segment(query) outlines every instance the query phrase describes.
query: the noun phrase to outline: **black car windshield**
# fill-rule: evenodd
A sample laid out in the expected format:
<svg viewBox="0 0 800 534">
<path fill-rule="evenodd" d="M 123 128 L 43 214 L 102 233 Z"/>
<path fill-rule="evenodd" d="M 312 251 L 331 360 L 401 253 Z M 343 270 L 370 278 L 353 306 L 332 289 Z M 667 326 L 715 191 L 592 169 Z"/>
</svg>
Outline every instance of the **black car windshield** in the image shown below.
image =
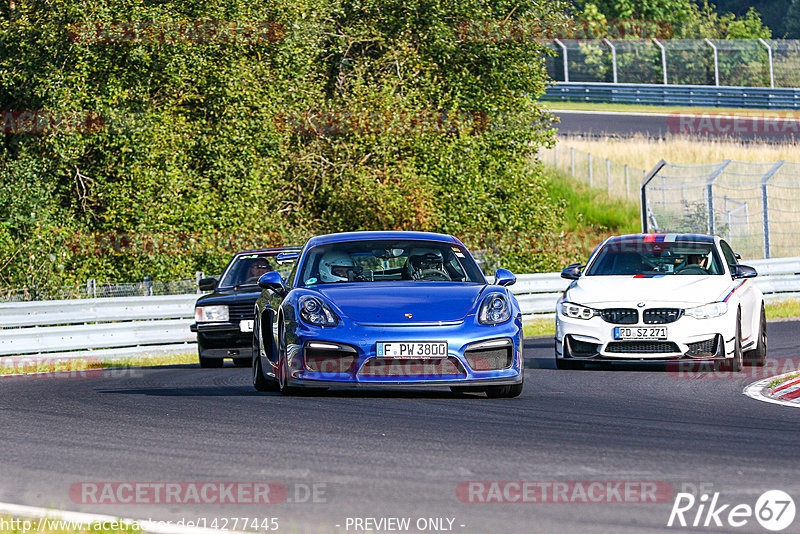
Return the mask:
<svg viewBox="0 0 800 534">
<path fill-rule="evenodd" d="M 274 270 L 279 271 L 283 277 L 286 277 L 294 262 L 284 262 L 278 263 L 276 257 L 278 253 L 272 252 L 270 253 L 256 253 L 240 254 L 234 257 L 228 266 L 223 275 L 218 286 L 220 288 L 230 288 L 250 284 L 256 284 L 261 275 Z"/>
<path fill-rule="evenodd" d="M 607 243 L 599 252 L 586 271 L 586 276 L 605 275 L 634 275 L 651 276 L 674 275 L 717 275 L 725 274 L 713 243 L 697 242 L 644 242 L 640 240 L 621 240 Z"/>
<path fill-rule="evenodd" d="M 479 283 L 484 283 L 485 279 L 471 257 L 463 247 L 453 243 L 423 240 L 365 240 L 332 243 L 313 247 L 307 253 L 301 269 L 300 286 L 310 286 L 319 284 L 357 282 L 408 281 L 426 282 L 437 281 Z"/>
</svg>

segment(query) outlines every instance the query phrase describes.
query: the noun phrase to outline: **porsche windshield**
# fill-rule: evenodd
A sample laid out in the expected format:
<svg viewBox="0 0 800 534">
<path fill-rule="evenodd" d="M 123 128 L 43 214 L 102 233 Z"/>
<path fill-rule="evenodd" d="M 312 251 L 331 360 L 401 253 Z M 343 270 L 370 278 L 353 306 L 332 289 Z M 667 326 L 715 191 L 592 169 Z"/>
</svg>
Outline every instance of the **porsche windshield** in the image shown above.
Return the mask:
<svg viewBox="0 0 800 534">
<path fill-rule="evenodd" d="M 306 255 L 301 272 L 300 286 L 333 283 L 397 281 L 435 281 L 484 283 L 485 279 L 471 257 L 463 247 L 449 242 L 417 240 L 366 240 L 334 243 L 313 247 Z"/>
<path fill-rule="evenodd" d="M 713 243 L 693 242 L 660 242 L 654 243 L 629 240 L 609 242 L 602 248 L 586 272 L 586 276 L 605 275 L 651 275 L 655 276 L 668 275 L 719 275 L 725 273 Z"/>
</svg>

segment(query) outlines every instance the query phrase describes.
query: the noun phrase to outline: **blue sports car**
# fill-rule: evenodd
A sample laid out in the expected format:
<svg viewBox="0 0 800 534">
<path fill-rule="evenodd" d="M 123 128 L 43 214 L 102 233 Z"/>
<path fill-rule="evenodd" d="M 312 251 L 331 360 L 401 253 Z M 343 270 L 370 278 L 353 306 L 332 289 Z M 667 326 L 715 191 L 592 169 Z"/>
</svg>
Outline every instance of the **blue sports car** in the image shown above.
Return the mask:
<svg viewBox="0 0 800 534">
<path fill-rule="evenodd" d="M 490 285 L 463 244 L 452 236 L 431 233 L 394 231 L 341 233 L 315 237 L 307 242 L 286 281 L 275 271 L 262 275 L 258 283 L 264 290 L 256 302 L 253 338 L 253 386 L 260 391 L 280 391 L 287 395 L 297 393 L 301 388 L 447 386 L 456 392 L 484 392 L 490 397 L 517 397 L 523 389 L 522 324 L 518 302 L 507 287 L 517 280 L 508 270 L 497 269 L 495 283 Z"/>
</svg>

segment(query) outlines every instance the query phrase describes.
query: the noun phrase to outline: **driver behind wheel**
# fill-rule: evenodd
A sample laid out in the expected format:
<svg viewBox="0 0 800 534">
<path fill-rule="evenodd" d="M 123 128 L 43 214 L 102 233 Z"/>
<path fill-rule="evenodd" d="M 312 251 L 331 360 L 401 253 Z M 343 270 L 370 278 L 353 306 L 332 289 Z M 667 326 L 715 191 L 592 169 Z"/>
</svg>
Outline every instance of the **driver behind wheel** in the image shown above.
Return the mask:
<svg viewBox="0 0 800 534">
<path fill-rule="evenodd" d="M 692 268 L 697 269 L 698 267 L 704 270 L 708 270 L 706 266 L 708 259 L 706 255 L 702 254 L 690 254 L 687 258 L 687 262 L 685 268 Z"/>
<path fill-rule="evenodd" d="M 329 251 L 322 257 L 319 268 L 320 279 L 324 283 L 348 282 L 350 278 L 350 273 L 354 270 L 355 266 L 353 259 L 347 253 L 339 251 Z"/>
<path fill-rule="evenodd" d="M 452 280 L 444 266 L 443 256 L 440 250 L 417 248 L 410 251 L 406 264 L 405 269 L 407 277 L 413 280 L 430 280 L 449 281 Z"/>
</svg>

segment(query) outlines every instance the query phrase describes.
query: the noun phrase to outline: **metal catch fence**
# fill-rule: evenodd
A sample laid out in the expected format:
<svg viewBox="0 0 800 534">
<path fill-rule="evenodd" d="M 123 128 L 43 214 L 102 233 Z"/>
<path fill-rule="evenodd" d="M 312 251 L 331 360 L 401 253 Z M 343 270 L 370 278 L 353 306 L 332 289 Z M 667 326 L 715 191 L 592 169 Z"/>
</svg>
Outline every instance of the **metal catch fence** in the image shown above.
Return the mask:
<svg viewBox="0 0 800 534">
<path fill-rule="evenodd" d="M 781 161 L 770 163 L 757 163 L 726 160 L 720 163 L 688 165 L 671 164 L 661 160 L 641 183 L 641 207 L 642 227 L 644 231 L 671 232 L 696 232 L 720 235 L 728 240 L 734 249 L 751 258 L 787 257 L 800 255 L 800 244 L 797 237 L 800 233 L 800 163 Z"/>
</svg>

